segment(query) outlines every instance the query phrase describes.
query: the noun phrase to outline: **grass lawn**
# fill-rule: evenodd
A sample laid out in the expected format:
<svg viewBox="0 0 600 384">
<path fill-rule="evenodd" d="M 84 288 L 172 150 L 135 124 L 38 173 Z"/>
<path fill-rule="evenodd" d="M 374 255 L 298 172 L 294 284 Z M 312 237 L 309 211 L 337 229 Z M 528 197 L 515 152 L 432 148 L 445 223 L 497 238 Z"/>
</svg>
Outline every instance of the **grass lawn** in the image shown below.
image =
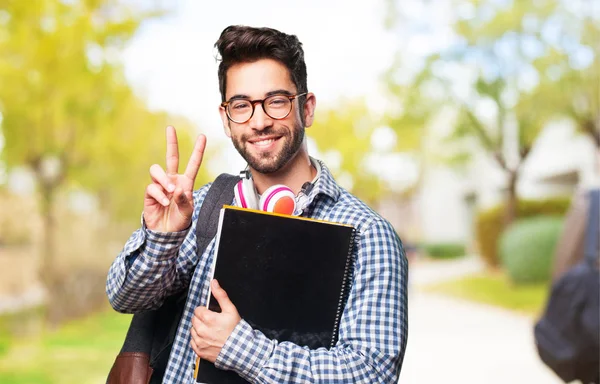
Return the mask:
<svg viewBox="0 0 600 384">
<path fill-rule="evenodd" d="M 60 383 L 68 384 L 105 383 L 106 377 L 116 355 L 121 347 L 131 316 L 117 313 L 111 310 L 107 310 L 64 325 L 55 331 L 47 332 L 39 337 L 13 341 L 0 353 L 0 384 L 39 384 Z"/>
<path fill-rule="evenodd" d="M 505 274 L 498 272 L 487 272 L 470 276 L 454 280 L 431 285 L 424 287 L 425 292 L 444 294 L 487 304 L 494 305 L 526 314 L 532 316 L 537 316 L 543 311 L 549 288 L 549 284 L 536 284 L 521 286 L 517 286 L 511 283 Z"/>
</svg>

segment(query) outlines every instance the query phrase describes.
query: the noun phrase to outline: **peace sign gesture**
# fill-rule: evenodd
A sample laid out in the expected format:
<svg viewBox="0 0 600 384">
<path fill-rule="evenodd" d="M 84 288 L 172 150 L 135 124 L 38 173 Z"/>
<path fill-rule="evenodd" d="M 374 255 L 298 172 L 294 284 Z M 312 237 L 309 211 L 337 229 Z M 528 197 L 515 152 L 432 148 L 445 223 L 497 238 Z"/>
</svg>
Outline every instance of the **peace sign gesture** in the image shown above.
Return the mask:
<svg viewBox="0 0 600 384">
<path fill-rule="evenodd" d="M 160 165 L 155 164 L 150 167 L 150 172 L 152 183 L 147 186 L 144 199 L 144 211 L 143 215 L 146 227 L 152 230 L 162 232 L 175 232 L 185 230 L 190 224 L 194 208 L 193 203 L 193 189 L 195 180 L 201 164 L 206 144 L 206 138 L 203 134 L 198 136 L 191 156 L 183 174 L 178 174 L 179 160 L 179 152 L 176 131 L 172 126 L 168 126 L 166 130 L 167 147 L 166 154 L 166 173 Z"/>
</svg>

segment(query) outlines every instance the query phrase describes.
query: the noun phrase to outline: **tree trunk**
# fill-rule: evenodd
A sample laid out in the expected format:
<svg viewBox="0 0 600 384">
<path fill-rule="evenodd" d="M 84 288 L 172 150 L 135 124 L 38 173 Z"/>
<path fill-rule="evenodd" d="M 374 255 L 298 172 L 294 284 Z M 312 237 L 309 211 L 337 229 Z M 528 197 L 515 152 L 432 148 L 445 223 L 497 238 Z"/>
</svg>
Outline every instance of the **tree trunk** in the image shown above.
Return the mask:
<svg viewBox="0 0 600 384">
<path fill-rule="evenodd" d="M 518 169 L 509 171 L 509 179 L 507 188 L 506 203 L 506 208 L 504 218 L 504 228 L 506 228 L 517 218 L 518 212 L 518 206 L 517 185 L 519 174 Z"/>
<path fill-rule="evenodd" d="M 41 247 L 39 256 L 40 258 L 39 268 L 37 272 L 40 281 L 43 285 L 47 293 L 45 323 L 52 328 L 58 324 L 58 319 L 54 310 L 60 299 L 57 295 L 62 280 L 56 258 L 57 248 L 57 233 L 56 235 L 57 223 L 55 213 L 55 199 L 57 190 L 64 178 L 64 173 L 60 172 L 51 179 L 45 176 L 41 160 L 33 163 L 40 200 L 40 211 L 42 219 Z"/>
<path fill-rule="evenodd" d="M 590 119 L 586 120 L 581 124 L 582 126 L 582 130 L 590 136 L 592 140 L 595 145 L 597 150 L 600 150 L 600 129 L 594 121 L 594 120 L 590 118 Z"/>
<path fill-rule="evenodd" d="M 40 184 L 42 224 L 42 247 L 40 255 L 41 260 L 39 274 L 41 280 L 47 288 L 49 283 L 53 281 L 52 277 L 55 273 L 56 263 L 55 257 L 56 253 L 56 236 L 55 232 L 56 224 L 56 219 L 54 213 L 54 209 L 55 187 L 44 183 L 38 180 Z"/>
</svg>

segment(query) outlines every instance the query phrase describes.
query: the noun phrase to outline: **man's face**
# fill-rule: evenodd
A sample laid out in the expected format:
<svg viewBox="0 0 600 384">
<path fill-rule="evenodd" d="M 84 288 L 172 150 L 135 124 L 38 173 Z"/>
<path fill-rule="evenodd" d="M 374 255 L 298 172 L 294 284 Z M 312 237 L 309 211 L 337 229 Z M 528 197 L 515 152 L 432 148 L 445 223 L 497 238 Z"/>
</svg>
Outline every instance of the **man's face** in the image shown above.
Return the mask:
<svg viewBox="0 0 600 384">
<path fill-rule="evenodd" d="M 304 128 L 301 122 L 297 100 L 293 100 L 292 110 L 286 118 L 277 120 L 270 117 L 265 113 L 260 104 L 256 102 L 254 113 L 251 119 L 247 122 L 240 124 L 228 120 L 225 110 L 221 107 L 221 114 L 225 127 L 226 134 L 231 138 L 235 148 L 246 161 L 252 169 L 264 174 L 276 172 L 284 167 L 298 152 L 302 146 L 304 138 Z M 275 93 L 295 95 L 297 91 L 290 77 L 289 70 L 282 64 L 272 59 L 263 59 L 255 62 L 236 64 L 228 69 L 227 74 L 226 100 L 239 97 L 250 100 L 263 99 Z"/>
</svg>

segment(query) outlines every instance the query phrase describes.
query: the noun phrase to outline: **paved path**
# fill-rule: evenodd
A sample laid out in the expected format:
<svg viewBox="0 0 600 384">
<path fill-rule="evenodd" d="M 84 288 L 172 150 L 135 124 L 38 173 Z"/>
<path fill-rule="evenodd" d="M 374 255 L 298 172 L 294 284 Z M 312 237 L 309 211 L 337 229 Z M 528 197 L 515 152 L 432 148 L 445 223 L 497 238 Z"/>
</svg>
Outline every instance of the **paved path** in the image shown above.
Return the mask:
<svg viewBox="0 0 600 384">
<path fill-rule="evenodd" d="M 418 260 L 410 266 L 410 281 L 411 285 L 424 285 L 459 278 L 463 276 L 476 273 L 484 270 L 484 265 L 480 258 L 476 256 L 470 256 L 454 260 L 426 261 Z"/>
<path fill-rule="evenodd" d="M 556 384 L 561 383 L 552 372 L 548 370 L 538 358 L 532 335 L 533 319 L 499 308 L 419 291 L 420 284 L 454 278 L 477 270 L 477 261 L 473 259 L 453 263 L 417 264 L 411 271 L 412 286 L 409 295 L 409 337 L 406 355 L 399 383 L 415 384 L 444 383 L 471 384 Z"/>
</svg>

